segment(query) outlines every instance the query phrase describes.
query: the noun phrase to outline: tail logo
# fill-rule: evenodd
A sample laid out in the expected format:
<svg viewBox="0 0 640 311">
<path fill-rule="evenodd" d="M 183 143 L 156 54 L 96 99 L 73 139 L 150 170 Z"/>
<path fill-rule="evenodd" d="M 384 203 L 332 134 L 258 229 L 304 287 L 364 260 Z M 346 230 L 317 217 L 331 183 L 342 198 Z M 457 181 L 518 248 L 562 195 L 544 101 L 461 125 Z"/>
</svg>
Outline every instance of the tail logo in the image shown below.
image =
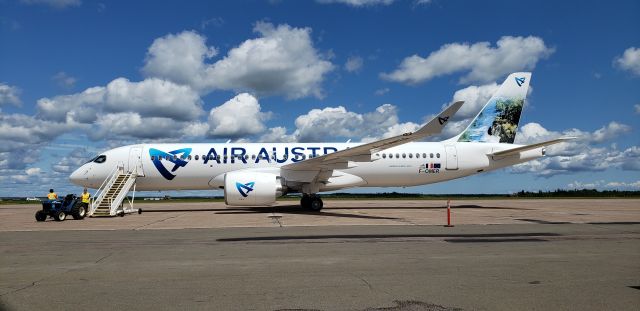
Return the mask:
<svg viewBox="0 0 640 311">
<path fill-rule="evenodd" d="M 518 86 L 521 87 L 525 82 L 525 77 L 519 77 L 521 78 L 515 77 L 515 80 Z"/>
<path fill-rule="evenodd" d="M 237 189 L 239 192 L 243 197 L 247 197 L 249 192 L 253 191 L 253 189 L 255 182 L 249 182 L 245 184 L 239 183 L 241 182 L 236 182 L 236 185 Z"/>
<path fill-rule="evenodd" d="M 163 177 L 168 180 L 172 180 L 176 175 L 172 173 L 175 172 L 179 167 L 183 167 L 187 165 L 188 161 L 192 148 L 185 148 L 172 151 L 168 152 L 168 153 L 154 148 L 150 148 L 149 153 L 153 160 L 153 164 Z M 163 160 L 173 163 L 174 165 L 170 172 L 163 164 Z"/>
<path fill-rule="evenodd" d="M 438 121 L 440 125 L 443 125 L 448 121 L 449 117 L 450 116 L 445 116 L 447 117 L 438 117 Z"/>
</svg>

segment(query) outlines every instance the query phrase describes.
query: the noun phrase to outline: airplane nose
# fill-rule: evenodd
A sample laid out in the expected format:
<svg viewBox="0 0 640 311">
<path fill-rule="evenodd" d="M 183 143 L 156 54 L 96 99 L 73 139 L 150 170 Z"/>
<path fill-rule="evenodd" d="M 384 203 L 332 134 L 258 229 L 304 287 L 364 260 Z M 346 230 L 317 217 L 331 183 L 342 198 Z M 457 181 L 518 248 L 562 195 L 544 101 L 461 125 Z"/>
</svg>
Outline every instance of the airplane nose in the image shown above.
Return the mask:
<svg viewBox="0 0 640 311">
<path fill-rule="evenodd" d="M 69 176 L 70 181 L 75 184 L 78 185 L 83 186 L 83 181 L 86 181 L 86 178 L 83 178 L 85 174 L 83 174 L 84 171 L 82 167 L 81 167 L 77 169 Z"/>
</svg>

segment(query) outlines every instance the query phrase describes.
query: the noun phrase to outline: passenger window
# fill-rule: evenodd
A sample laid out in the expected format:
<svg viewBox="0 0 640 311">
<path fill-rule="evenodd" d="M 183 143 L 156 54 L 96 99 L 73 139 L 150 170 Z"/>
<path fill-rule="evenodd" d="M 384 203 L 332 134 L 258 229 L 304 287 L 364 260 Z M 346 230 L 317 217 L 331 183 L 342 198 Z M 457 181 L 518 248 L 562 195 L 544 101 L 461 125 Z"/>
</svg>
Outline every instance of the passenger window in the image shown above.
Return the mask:
<svg viewBox="0 0 640 311">
<path fill-rule="evenodd" d="M 422 156 L 423 158 L 427 158 L 427 157 L 426 153 L 423 153 Z"/>
<path fill-rule="evenodd" d="M 199 156 L 197 155 L 195 155 L 195 160 L 198 160 L 199 158 Z"/>
<path fill-rule="evenodd" d="M 440 158 L 440 154 L 438 152 L 436 155 L 437 158 Z"/>
<path fill-rule="evenodd" d="M 395 156 L 397 158 L 399 158 L 400 157 L 398 153 L 396 153 Z"/>
<path fill-rule="evenodd" d="M 97 157 L 96 157 L 94 161 L 92 162 L 99 163 L 104 163 L 106 160 L 106 155 L 101 155 Z"/>
<path fill-rule="evenodd" d="M 188 157 L 188 160 L 191 160 L 192 158 L 192 156 L 190 154 Z"/>
<path fill-rule="evenodd" d="M 386 154 L 382 154 L 382 158 L 386 158 L 387 157 Z"/>
<path fill-rule="evenodd" d="M 409 158 L 413 158 L 413 154 L 410 153 L 408 154 Z"/>
<path fill-rule="evenodd" d="M 390 153 L 389 156 L 389 158 L 393 158 L 393 154 Z"/>
<path fill-rule="evenodd" d="M 155 157 L 153 154 L 151 157 L 152 162 L 154 159 L 155 161 Z"/>
<path fill-rule="evenodd" d="M 433 158 L 434 156 L 434 154 L 432 153 L 430 153 L 430 158 Z"/>
</svg>

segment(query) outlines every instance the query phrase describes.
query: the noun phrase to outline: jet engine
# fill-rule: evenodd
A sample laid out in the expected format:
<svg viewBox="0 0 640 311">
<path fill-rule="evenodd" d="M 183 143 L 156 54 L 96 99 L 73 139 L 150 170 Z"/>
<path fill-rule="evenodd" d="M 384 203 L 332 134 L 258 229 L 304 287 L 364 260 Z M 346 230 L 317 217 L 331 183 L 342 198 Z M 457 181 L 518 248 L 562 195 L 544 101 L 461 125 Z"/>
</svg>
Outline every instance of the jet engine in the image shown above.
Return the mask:
<svg viewBox="0 0 640 311">
<path fill-rule="evenodd" d="M 227 205 L 244 206 L 252 206 L 271 205 L 276 202 L 276 197 L 284 195 L 286 193 L 282 178 L 272 173 L 245 171 L 227 172 L 224 177 L 224 192 L 225 202 Z"/>
</svg>

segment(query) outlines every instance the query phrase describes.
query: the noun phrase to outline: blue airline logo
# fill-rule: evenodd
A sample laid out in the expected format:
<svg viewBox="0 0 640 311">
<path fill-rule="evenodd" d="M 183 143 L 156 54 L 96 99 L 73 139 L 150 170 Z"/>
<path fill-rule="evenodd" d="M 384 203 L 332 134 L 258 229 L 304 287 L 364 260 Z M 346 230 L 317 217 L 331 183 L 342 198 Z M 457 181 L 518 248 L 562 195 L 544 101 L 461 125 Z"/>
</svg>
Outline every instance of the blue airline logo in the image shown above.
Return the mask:
<svg viewBox="0 0 640 311">
<path fill-rule="evenodd" d="M 249 192 L 253 191 L 253 189 L 255 182 L 249 182 L 245 184 L 239 183 L 241 182 L 236 182 L 236 187 L 239 192 L 243 197 L 247 197 Z"/>
<path fill-rule="evenodd" d="M 525 83 L 525 77 L 519 77 L 521 78 L 515 77 L 515 80 L 518 86 L 521 87 L 521 85 Z"/>
<path fill-rule="evenodd" d="M 172 180 L 176 175 L 172 173 L 174 172 L 180 167 L 185 167 L 188 163 L 188 158 L 191 153 L 192 148 L 185 148 L 172 151 L 168 152 L 168 153 L 154 148 L 150 148 L 149 153 L 152 158 L 153 163 L 156 168 L 164 178 L 168 180 Z M 162 161 L 170 162 L 174 164 L 170 171 L 165 167 Z"/>
</svg>

